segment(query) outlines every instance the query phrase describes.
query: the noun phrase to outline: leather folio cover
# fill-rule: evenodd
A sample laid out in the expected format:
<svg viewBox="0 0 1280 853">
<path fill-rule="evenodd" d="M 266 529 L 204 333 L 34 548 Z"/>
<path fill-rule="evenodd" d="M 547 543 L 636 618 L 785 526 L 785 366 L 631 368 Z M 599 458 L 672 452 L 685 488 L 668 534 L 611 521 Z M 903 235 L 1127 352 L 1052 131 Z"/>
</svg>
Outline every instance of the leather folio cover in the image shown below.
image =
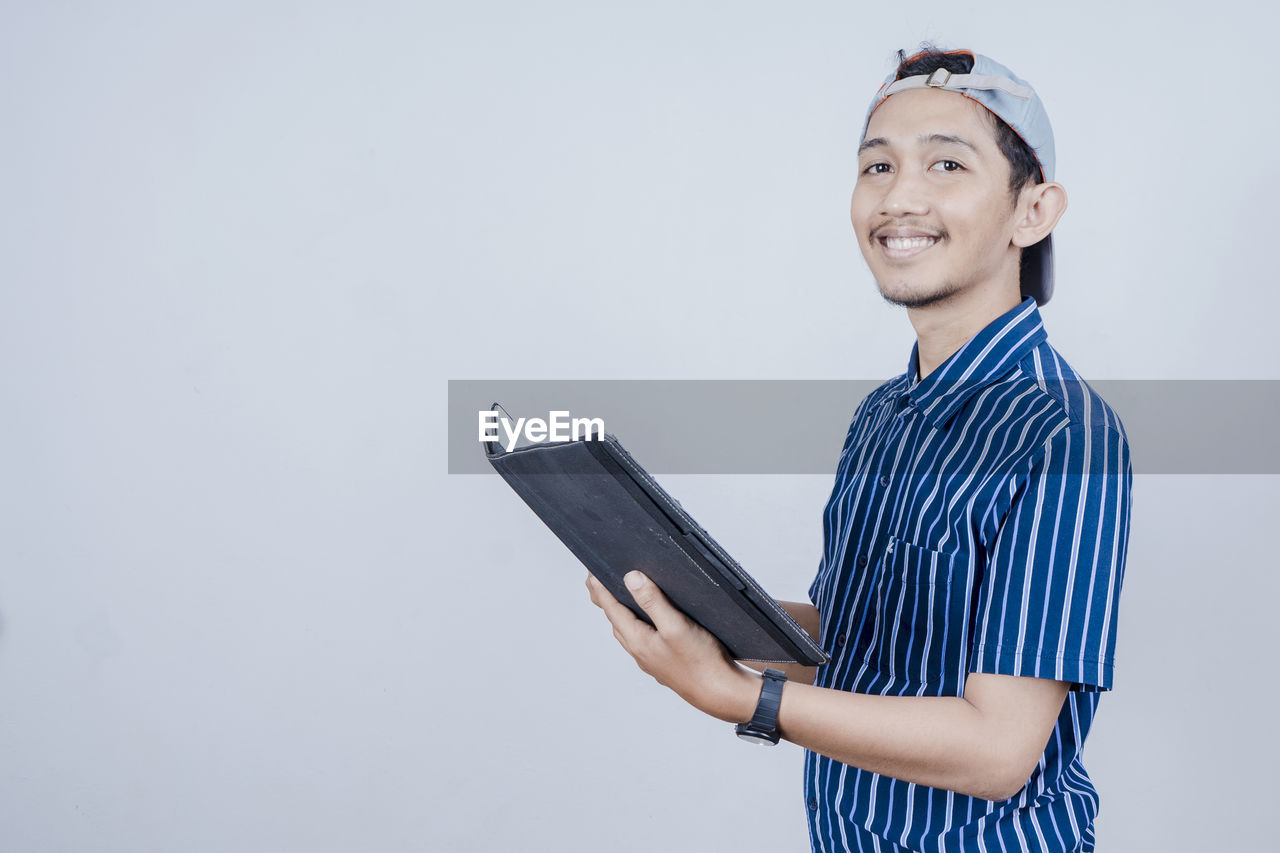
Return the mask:
<svg viewBox="0 0 1280 853">
<path fill-rule="evenodd" d="M 600 438 L 535 444 L 503 452 L 497 442 L 486 443 L 486 456 L 496 470 L 557 536 L 606 587 L 644 621 L 649 622 L 621 581 L 626 573 L 636 568 L 652 578 L 677 607 L 715 635 L 736 659 L 814 665 L 827 661 L 827 656 L 800 626 L 671 498 L 610 434 Z"/>
</svg>

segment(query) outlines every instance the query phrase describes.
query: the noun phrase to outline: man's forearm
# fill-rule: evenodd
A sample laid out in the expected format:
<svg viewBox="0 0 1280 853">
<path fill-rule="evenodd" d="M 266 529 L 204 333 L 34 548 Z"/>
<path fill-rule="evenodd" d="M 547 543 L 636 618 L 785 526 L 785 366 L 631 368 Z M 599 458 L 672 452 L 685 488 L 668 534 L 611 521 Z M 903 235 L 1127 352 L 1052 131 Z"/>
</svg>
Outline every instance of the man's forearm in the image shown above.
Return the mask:
<svg viewBox="0 0 1280 853">
<path fill-rule="evenodd" d="M 785 739 L 847 764 L 889 776 L 993 800 L 1004 800 L 1023 786 L 1031 771 L 1030 758 L 1042 753 L 1049 731 L 1043 724 L 1037 731 L 1013 710 L 1030 701 L 1042 705 L 1041 718 L 1050 721 L 1065 696 L 1066 686 L 1038 679 L 1010 681 L 1005 676 L 973 675 L 966 687 L 966 698 L 868 695 L 812 686 L 816 673 L 815 667 L 773 664 L 788 675 L 779 715 L 779 730 Z M 819 643 L 820 618 L 817 609 L 808 603 L 778 602 Z M 765 664 L 750 664 L 753 669 L 762 670 Z M 1016 697 L 1006 690 L 1021 691 Z"/>
<path fill-rule="evenodd" d="M 1029 747 L 1023 746 L 1019 757 L 1017 740 L 1011 740 L 1008 722 L 997 713 L 983 711 L 1000 703 L 983 691 L 992 685 L 990 680 L 972 685 L 982 707 L 960 697 L 899 697 L 860 694 L 812 686 L 817 668 L 774 664 L 789 676 L 779 715 L 781 736 L 806 748 L 851 765 L 882 774 L 992 800 L 1003 800 L 1023 786 L 1031 770 L 1025 765 Z M 815 640 L 819 640 L 819 613 L 808 603 L 778 602 Z M 763 663 L 751 667 L 762 671 Z M 1036 754 L 1044 748 L 1040 740 Z M 997 686 L 1010 684 L 999 680 Z"/>
<path fill-rule="evenodd" d="M 961 697 L 902 697 L 859 694 L 801 684 L 786 685 L 778 718 L 781 736 L 794 743 L 837 760 L 870 771 L 932 787 L 943 788 L 991 800 L 1005 799 L 1016 782 L 1008 777 L 1006 765 L 996 746 L 1002 739 L 990 729 L 980 710 Z"/>
<path fill-rule="evenodd" d="M 1025 785 L 1043 753 L 1070 686 L 1066 682 L 1040 678 L 970 672 L 961 697 L 869 695 L 801 684 L 785 685 L 778 718 L 780 733 L 788 740 L 841 762 L 897 778 L 991 800 L 1003 800 L 1014 795 Z"/>
</svg>

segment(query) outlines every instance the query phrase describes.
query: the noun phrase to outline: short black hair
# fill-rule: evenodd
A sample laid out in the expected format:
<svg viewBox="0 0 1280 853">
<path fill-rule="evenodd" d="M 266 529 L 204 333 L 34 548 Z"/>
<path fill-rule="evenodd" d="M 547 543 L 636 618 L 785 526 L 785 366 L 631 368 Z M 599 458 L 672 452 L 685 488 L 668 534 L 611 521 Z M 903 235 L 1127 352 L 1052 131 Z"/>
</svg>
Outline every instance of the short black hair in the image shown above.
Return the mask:
<svg viewBox="0 0 1280 853">
<path fill-rule="evenodd" d="M 1015 203 L 1023 187 L 1029 182 L 1036 185 L 1044 180 L 1039 162 L 1030 146 L 1004 121 L 984 107 L 983 112 L 991 121 L 998 147 L 1010 165 L 1009 190 Z M 974 56 L 966 51 L 945 51 L 925 42 L 918 52 L 910 56 L 901 49 L 897 53 L 899 63 L 895 79 L 931 74 L 935 70 L 944 69 L 954 74 L 965 74 L 973 70 Z"/>
</svg>

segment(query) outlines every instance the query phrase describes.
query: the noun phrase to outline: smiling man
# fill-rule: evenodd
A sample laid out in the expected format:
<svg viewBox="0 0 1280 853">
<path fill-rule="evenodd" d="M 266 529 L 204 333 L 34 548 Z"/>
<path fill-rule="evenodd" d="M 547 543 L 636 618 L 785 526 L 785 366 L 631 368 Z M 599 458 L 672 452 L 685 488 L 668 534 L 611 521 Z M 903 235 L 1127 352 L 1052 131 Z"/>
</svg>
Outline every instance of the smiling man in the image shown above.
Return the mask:
<svg viewBox="0 0 1280 853">
<path fill-rule="evenodd" d="M 702 711 L 736 724 L 740 735 L 766 744 L 784 738 L 805 748 L 805 796 L 814 851 L 1093 851 L 1098 797 L 1080 758 L 1102 692 L 1111 689 L 1119 598 L 1128 539 L 1131 469 L 1125 432 L 1114 413 L 1049 344 L 1038 310 L 1054 290 L 1051 232 L 1066 208 L 1066 193 L 1053 179 L 1054 149 L 1049 122 L 1036 92 L 1008 69 L 977 53 L 928 50 L 901 61 L 874 97 L 865 125 L 850 213 L 854 233 L 885 300 L 905 307 L 917 336 L 906 370 L 860 403 L 847 433 L 824 518 L 824 552 L 807 603 L 784 604 L 832 657 L 818 669 L 791 666 L 758 675 L 731 661 L 718 641 L 670 605 L 654 584 L 634 571 L 626 580 L 633 596 L 655 623 L 647 626 L 590 577 L 591 594 L 641 668 Z"/>
</svg>

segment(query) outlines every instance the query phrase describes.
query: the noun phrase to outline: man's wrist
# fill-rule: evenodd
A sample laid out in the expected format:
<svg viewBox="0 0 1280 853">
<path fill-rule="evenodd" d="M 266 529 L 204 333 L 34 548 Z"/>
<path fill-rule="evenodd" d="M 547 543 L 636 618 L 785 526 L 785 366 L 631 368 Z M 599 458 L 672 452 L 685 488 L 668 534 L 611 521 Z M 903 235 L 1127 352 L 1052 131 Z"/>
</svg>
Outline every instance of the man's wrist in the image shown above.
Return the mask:
<svg viewBox="0 0 1280 853">
<path fill-rule="evenodd" d="M 754 715 L 763 687 L 764 681 L 763 677 L 753 672 L 735 665 L 734 677 L 725 692 L 725 705 L 722 713 L 714 714 L 725 722 L 736 723 L 745 723 L 750 721 Z"/>
</svg>

